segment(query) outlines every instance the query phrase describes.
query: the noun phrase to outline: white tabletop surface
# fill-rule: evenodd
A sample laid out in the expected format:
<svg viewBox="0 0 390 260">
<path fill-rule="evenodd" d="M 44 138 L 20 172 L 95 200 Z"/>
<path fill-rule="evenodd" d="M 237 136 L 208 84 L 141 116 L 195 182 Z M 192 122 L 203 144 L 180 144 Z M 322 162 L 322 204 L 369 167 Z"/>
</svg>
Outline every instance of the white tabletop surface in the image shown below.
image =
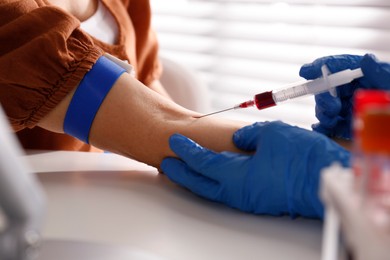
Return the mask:
<svg viewBox="0 0 390 260">
<path fill-rule="evenodd" d="M 162 259 L 308 259 L 320 259 L 321 255 L 322 223 L 318 220 L 300 219 L 292 220 L 288 217 L 272 217 L 251 215 L 205 200 L 174 184 L 153 168 L 138 162 L 113 154 L 84 153 L 76 152 L 35 152 L 26 156 L 29 162 L 38 174 L 48 198 L 48 206 L 43 235 L 45 239 L 62 239 L 103 243 L 127 247 L 158 256 Z"/>
</svg>

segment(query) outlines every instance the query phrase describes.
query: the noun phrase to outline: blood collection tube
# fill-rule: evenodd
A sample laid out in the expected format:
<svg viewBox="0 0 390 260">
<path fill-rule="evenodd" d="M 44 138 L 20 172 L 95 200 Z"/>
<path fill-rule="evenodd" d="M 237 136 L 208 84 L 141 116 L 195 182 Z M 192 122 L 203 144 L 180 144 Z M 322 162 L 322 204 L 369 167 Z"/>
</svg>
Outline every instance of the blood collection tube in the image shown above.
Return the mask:
<svg viewBox="0 0 390 260">
<path fill-rule="evenodd" d="M 356 92 L 355 99 L 354 134 L 355 140 L 354 157 L 353 166 L 360 188 L 364 190 L 364 194 L 372 196 L 382 195 L 390 200 L 390 92 L 377 90 L 360 90 Z"/>
</svg>

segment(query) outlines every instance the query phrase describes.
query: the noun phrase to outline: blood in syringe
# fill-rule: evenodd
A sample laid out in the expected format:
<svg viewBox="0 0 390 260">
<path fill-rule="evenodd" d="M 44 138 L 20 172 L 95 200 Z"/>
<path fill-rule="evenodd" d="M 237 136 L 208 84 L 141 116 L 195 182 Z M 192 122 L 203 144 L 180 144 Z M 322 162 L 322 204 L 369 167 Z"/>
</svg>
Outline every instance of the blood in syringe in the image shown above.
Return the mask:
<svg viewBox="0 0 390 260">
<path fill-rule="evenodd" d="M 270 91 L 266 92 L 260 93 L 254 96 L 256 106 L 259 110 L 275 106 L 276 104 L 273 98 L 272 91 Z"/>
<path fill-rule="evenodd" d="M 254 100 L 249 100 L 238 105 L 239 108 L 246 108 L 251 107 L 255 105 L 259 110 L 274 106 L 277 104 L 273 101 L 272 91 L 267 91 L 269 92 L 265 92 L 255 95 Z"/>
<path fill-rule="evenodd" d="M 237 107 L 241 108 L 253 107 L 255 104 L 258 110 L 264 109 L 268 107 L 272 107 L 276 105 L 276 104 L 272 96 L 272 91 L 268 91 L 255 95 L 255 96 L 254 100 L 250 100 L 243 102 Z"/>
</svg>

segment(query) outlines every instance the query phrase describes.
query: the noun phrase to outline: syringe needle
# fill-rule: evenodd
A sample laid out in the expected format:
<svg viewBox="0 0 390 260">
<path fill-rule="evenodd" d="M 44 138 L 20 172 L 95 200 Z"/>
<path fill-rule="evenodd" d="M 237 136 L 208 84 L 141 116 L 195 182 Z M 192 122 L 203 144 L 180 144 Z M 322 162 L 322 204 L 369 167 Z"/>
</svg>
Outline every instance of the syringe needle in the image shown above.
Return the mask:
<svg viewBox="0 0 390 260">
<path fill-rule="evenodd" d="M 218 111 L 211 113 L 196 117 L 196 118 L 200 118 L 216 114 L 231 110 L 235 109 L 237 107 L 232 107 L 230 108 Z"/>
</svg>

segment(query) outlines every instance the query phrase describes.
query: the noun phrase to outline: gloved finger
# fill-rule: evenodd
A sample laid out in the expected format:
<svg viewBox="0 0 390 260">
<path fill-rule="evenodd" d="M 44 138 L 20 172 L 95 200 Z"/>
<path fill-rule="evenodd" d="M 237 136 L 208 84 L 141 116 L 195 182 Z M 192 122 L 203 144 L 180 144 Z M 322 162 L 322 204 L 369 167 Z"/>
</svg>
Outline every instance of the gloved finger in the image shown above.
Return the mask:
<svg viewBox="0 0 390 260">
<path fill-rule="evenodd" d="M 329 62 L 329 60 L 333 59 L 333 56 L 327 56 L 325 57 L 324 57 L 317 59 L 311 63 L 305 64 L 300 68 L 299 75 L 304 78 L 308 80 L 315 79 L 322 76 L 322 74 L 321 67 Z"/>
<path fill-rule="evenodd" d="M 341 105 L 340 114 L 339 112 L 340 117 L 345 118 L 343 119 L 352 118 L 354 103 L 352 96 L 351 98 L 347 98 L 341 99 Z"/>
<path fill-rule="evenodd" d="M 316 117 L 319 121 L 321 125 L 327 128 L 331 128 L 335 126 L 337 123 L 340 117 L 339 115 L 328 115 L 325 113 L 324 112 L 322 108 L 318 106 L 316 106 L 315 109 L 315 115 Z"/>
<path fill-rule="evenodd" d="M 261 129 L 264 125 L 268 123 L 269 122 L 257 122 L 251 125 L 247 126 L 246 126 L 236 131 L 233 135 L 233 141 L 236 146 L 240 149 L 247 151 L 255 151 L 257 146 L 258 140 L 260 136 Z"/>
<path fill-rule="evenodd" d="M 332 129 L 337 124 L 340 117 L 339 116 L 333 117 L 328 117 L 327 115 L 320 113 L 316 113 L 316 117 L 319 121 L 320 125 L 325 128 Z"/>
<path fill-rule="evenodd" d="M 361 67 L 364 75 L 366 79 L 370 84 L 371 82 L 371 86 L 375 86 L 376 89 L 380 89 L 389 90 L 390 88 L 390 64 L 388 63 L 383 62 L 379 62 L 374 55 L 370 54 L 366 54 L 363 58 L 361 63 Z"/>
<path fill-rule="evenodd" d="M 221 167 L 232 163 L 232 159 L 239 156 L 238 154 L 230 153 L 216 153 L 210 150 L 199 145 L 190 139 L 182 135 L 178 134 L 174 134 L 169 138 L 170 147 L 190 168 L 199 173 L 207 177 L 215 180 L 219 180 L 224 177 L 219 175 L 225 175 L 225 172 L 221 171 Z"/>
<path fill-rule="evenodd" d="M 321 66 L 326 65 L 331 73 L 334 73 L 342 70 L 349 69 L 355 69 L 360 67 L 360 61 L 362 60 L 362 56 L 354 55 L 336 55 L 332 56 L 328 56 L 317 59 L 311 63 L 303 65 L 300 70 L 299 73 L 300 76 L 306 79 L 314 79 L 322 76 Z"/>
<path fill-rule="evenodd" d="M 322 113 L 330 117 L 334 116 L 339 114 L 342 107 L 342 105 L 340 99 L 336 97 L 331 96 L 331 94 L 327 92 L 325 93 L 319 94 L 315 96 L 316 108 L 316 113 Z"/>
<path fill-rule="evenodd" d="M 322 134 L 326 136 L 330 136 L 332 133 L 332 129 L 330 128 L 325 127 L 320 123 L 315 123 L 317 124 L 312 124 L 312 126 L 311 126 L 314 131 Z"/>
<path fill-rule="evenodd" d="M 233 136 L 233 140 L 237 147 L 244 150 L 248 151 L 252 151 L 256 150 L 261 149 L 260 143 L 269 139 L 273 140 L 280 139 L 285 139 L 290 131 L 296 131 L 296 127 L 292 126 L 281 121 L 274 121 L 270 122 L 261 122 L 255 123 L 249 126 L 242 128 L 235 132 Z"/>
<path fill-rule="evenodd" d="M 351 125 L 352 121 L 347 119 L 343 119 L 339 121 L 334 129 L 332 137 L 341 138 L 341 139 L 350 140 L 352 135 L 351 130 Z"/>
<path fill-rule="evenodd" d="M 161 168 L 167 177 L 172 181 L 184 187 L 201 196 L 206 198 L 215 200 L 217 194 L 219 189 L 219 184 L 215 181 L 208 178 L 194 171 L 186 164 L 182 161 L 178 159 L 172 158 L 165 158 L 161 164 Z"/>
</svg>

